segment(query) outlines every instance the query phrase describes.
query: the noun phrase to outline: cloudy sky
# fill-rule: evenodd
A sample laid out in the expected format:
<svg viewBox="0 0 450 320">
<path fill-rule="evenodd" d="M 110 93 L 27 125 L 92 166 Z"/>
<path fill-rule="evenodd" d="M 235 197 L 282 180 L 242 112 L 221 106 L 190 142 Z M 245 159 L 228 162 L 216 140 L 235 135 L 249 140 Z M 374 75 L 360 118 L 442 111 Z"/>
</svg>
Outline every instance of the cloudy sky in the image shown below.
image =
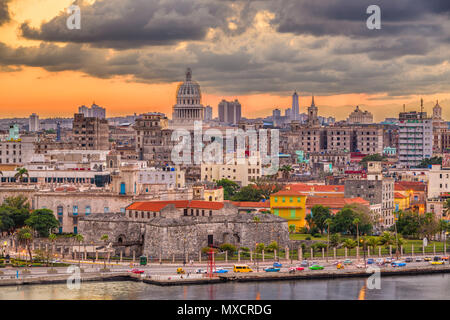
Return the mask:
<svg viewBox="0 0 450 320">
<path fill-rule="evenodd" d="M 66 26 L 67 10 L 74 0 L 0 0 L 0 117 L 25 116 L 35 111 L 42 117 L 73 115 L 79 105 L 95 102 L 107 108 L 108 116 L 155 111 L 166 112 L 170 117 L 177 84 L 183 80 L 186 67 L 192 67 L 194 80 L 200 83 L 203 93 L 203 104 L 213 106 L 215 114 L 219 100 L 238 98 L 242 103 L 244 116 L 266 116 L 276 107 L 284 109 L 290 106 L 293 90 L 299 91 L 302 113 L 314 94 L 320 115 L 332 115 L 342 120 L 357 105 L 372 112 L 377 120 L 397 115 L 406 103 L 406 110 L 417 110 L 422 96 L 428 112 L 438 99 L 445 117 L 450 120 L 450 1 L 446 0 L 210 0 L 95 0 L 74 1 L 81 7 L 81 30 L 69 30 Z M 370 30 L 366 27 L 367 7 L 374 4 L 381 7 L 381 30 Z"/>
</svg>

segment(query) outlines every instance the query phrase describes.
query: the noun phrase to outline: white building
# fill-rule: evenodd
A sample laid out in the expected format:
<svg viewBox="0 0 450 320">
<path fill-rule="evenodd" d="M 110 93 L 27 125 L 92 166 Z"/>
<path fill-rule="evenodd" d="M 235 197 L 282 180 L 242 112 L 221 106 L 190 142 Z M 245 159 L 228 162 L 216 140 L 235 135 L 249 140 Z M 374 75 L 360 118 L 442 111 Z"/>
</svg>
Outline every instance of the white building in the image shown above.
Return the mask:
<svg viewBox="0 0 450 320">
<path fill-rule="evenodd" d="M 428 172 L 428 179 L 427 198 L 429 199 L 438 198 L 442 193 L 446 193 L 450 192 L 450 168 L 442 168 L 441 165 L 432 165 L 431 169 Z"/>
<path fill-rule="evenodd" d="M 347 120 L 348 125 L 349 124 L 369 124 L 373 123 L 373 116 L 370 112 L 366 111 L 363 111 L 357 106 L 354 111 L 350 114 Z"/>
<path fill-rule="evenodd" d="M 78 112 L 84 115 L 84 117 L 93 117 L 101 119 L 105 119 L 106 117 L 106 109 L 99 106 L 94 103 L 93 103 L 91 107 L 90 108 L 85 106 L 84 105 L 79 107 Z"/>
<path fill-rule="evenodd" d="M 0 141 L 0 164 L 13 164 L 22 165 L 30 162 L 34 154 L 34 146 L 35 136 L 22 136 L 21 138 L 14 140 L 8 140 Z"/>
<path fill-rule="evenodd" d="M 398 123 L 399 133 L 398 150 L 399 162 L 403 167 L 417 166 L 423 159 L 432 157 L 433 147 L 433 128 L 432 119 L 427 117 L 426 112 L 419 112 L 421 113 L 415 112 L 402 112 L 399 116 L 399 125 Z"/>
<path fill-rule="evenodd" d="M 234 181 L 238 183 L 242 186 L 246 186 L 250 184 L 254 180 L 259 179 L 262 175 L 262 168 L 260 158 L 259 156 L 254 156 L 253 158 L 249 158 L 241 159 L 242 163 L 235 158 L 223 164 L 201 164 L 201 177 L 202 181 L 211 181 L 209 182 L 217 181 L 222 179 L 226 179 Z"/>
</svg>

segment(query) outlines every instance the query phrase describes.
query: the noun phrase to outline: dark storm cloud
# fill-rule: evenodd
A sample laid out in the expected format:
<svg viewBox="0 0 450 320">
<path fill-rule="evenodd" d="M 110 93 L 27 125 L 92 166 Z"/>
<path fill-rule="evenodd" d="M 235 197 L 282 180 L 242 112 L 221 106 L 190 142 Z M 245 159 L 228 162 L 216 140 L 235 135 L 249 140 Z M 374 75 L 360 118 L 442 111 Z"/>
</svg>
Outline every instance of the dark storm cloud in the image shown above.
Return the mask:
<svg viewBox="0 0 450 320">
<path fill-rule="evenodd" d="M 40 46 L 12 48 L 0 43 L 0 67 L 11 71 L 26 66 L 42 67 L 49 71 L 75 70 L 94 77 L 105 78 L 126 75 L 133 81 L 147 83 L 162 83 L 183 81 L 185 67 L 192 67 L 194 79 L 201 84 L 204 92 L 230 95 L 256 93 L 273 93 L 286 94 L 295 89 L 307 94 L 386 93 L 390 96 L 449 91 L 448 71 L 436 72 L 449 59 L 450 19 L 450 1 L 430 0 L 392 0 L 388 1 L 366 0 L 274 0 L 268 1 L 232 0 L 102 0 L 91 5 L 81 4 L 81 30 L 68 30 L 66 26 L 67 14 L 62 14 L 34 29 L 26 22 L 20 27 L 24 37 L 43 41 Z M 366 9 L 371 3 L 381 6 L 382 30 L 368 30 L 366 26 Z M 269 31 L 267 36 L 264 28 L 258 29 L 253 23 L 264 14 Z M 51 42 L 66 42 L 64 46 L 56 46 Z"/>
<path fill-rule="evenodd" d="M 124 49 L 146 45 L 169 45 L 179 41 L 202 40 L 210 28 L 225 28 L 227 24 L 227 19 L 232 13 L 230 6 L 232 2 L 213 0 L 198 0 L 194 1 L 188 0 L 105 0 L 97 1 L 93 4 L 81 4 L 81 30 L 69 30 L 66 26 L 66 21 L 69 15 L 64 13 L 43 24 L 38 29 L 30 27 L 28 23 L 22 23 L 21 32 L 23 36 L 29 39 L 63 42 L 88 43 L 94 46 Z M 239 30 L 245 30 L 243 24 L 250 16 L 248 7 L 244 7 L 245 12 L 236 24 Z"/>
<path fill-rule="evenodd" d="M 11 0 L 0 0 L 0 26 L 4 24 L 5 23 L 9 22 L 11 18 L 10 15 L 9 11 L 8 4 Z"/>
</svg>

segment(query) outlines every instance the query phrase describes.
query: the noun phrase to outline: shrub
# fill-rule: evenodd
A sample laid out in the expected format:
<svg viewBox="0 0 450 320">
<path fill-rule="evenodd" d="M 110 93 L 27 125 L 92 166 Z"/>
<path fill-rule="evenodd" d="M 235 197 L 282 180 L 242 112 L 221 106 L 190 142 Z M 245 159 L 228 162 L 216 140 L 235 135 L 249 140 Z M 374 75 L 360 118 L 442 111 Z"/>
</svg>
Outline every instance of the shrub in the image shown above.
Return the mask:
<svg viewBox="0 0 450 320">
<path fill-rule="evenodd" d="M 267 252 L 274 252 L 274 250 L 278 250 L 279 248 L 279 247 L 276 241 L 271 242 L 269 245 L 268 245 L 266 249 L 267 249 Z"/>
<path fill-rule="evenodd" d="M 307 240 L 311 240 L 311 238 L 312 237 L 308 236 L 304 239 Z"/>
<path fill-rule="evenodd" d="M 236 247 L 233 245 L 229 243 L 225 243 L 223 244 L 219 247 L 221 251 L 227 251 L 228 253 L 228 255 L 232 256 L 236 251 Z"/>
<path fill-rule="evenodd" d="M 248 252 L 251 250 L 247 247 L 240 247 L 240 250 L 244 252 Z"/>
<path fill-rule="evenodd" d="M 321 234 L 319 233 L 315 233 L 311 235 L 315 238 L 320 238 L 321 236 Z"/>
<path fill-rule="evenodd" d="M 203 247 L 201 251 L 206 254 L 210 252 L 211 248 L 209 247 Z M 219 251 L 215 248 L 213 248 L 214 253 L 216 253 Z"/>
</svg>

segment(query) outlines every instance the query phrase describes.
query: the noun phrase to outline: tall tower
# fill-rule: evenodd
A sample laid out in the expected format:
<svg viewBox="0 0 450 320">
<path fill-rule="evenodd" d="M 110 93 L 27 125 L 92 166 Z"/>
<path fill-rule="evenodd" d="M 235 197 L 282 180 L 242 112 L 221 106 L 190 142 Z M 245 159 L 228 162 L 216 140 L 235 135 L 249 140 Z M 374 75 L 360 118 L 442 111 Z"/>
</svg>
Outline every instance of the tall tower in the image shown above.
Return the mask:
<svg viewBox="0 0 450 320">
<path fill-rule="evenodd" d="M 314 96 L 312 96 L 312 100 L 311 105 L 312 106 L 308 107 L 308 124 L 311 125 L 317 125 L 319 124 L 318 117 L 318 109 L 315 105 L 314 98 Z"/>
<path fill-rule="evenodd" d="M 292 107 L 291 116 L 291 120 L 299 120 L 299 99 L 296 90 L 292 96 Z"/>
<path fill-rule="evenodd" d="M 436 104 L 433 108 L 433 119 L 442 119 L 442 109 L 439 104 L 437 100 L 436 102 Z"/>
</svg>

